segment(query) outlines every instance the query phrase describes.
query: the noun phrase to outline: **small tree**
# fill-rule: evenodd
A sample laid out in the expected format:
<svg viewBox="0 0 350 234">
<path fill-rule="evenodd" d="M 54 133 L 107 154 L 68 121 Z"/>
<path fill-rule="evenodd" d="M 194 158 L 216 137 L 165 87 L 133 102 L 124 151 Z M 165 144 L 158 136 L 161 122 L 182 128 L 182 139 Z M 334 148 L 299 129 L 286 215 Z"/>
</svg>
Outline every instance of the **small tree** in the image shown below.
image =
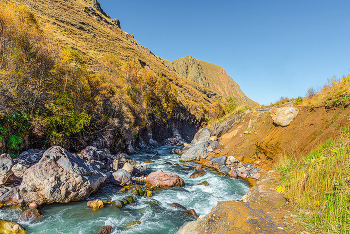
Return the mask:
<svg viewBox="0 0 350 234">
<path fill-rule="evenodd" d="M 316 93 L 316 92 L 313 87 L 312 87 L 308 89 L 307 92 L 306 96 L 310 98 L 314 96 Z"/>
</svg>

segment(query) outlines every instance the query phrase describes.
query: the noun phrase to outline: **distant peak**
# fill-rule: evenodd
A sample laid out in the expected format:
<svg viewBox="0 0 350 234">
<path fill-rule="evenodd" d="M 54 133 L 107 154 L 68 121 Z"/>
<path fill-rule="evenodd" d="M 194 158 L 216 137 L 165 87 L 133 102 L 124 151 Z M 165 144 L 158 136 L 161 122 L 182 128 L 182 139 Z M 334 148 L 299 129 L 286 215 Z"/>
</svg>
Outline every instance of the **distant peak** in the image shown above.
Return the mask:
<svg viewBox="0 0 350 234">
<path fill-rule="evenodd" d="M 97 0 L 93 0 L 92 3 L 92 7 L 94 8 L 102 14 L 107 17 L 110 18 L 110 16 L 106 13 L 105 13 L 100 4 Z"/>
</svg>

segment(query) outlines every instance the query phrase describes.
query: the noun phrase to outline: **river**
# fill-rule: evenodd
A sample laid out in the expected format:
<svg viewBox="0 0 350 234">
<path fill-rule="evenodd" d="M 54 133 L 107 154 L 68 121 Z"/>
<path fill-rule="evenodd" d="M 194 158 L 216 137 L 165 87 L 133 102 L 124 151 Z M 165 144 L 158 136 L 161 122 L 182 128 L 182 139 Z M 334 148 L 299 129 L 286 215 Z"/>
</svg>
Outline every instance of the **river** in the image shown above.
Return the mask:
<svg viewBox="0 0 350 234">
<path fill-rule="evenodd" d="M 241 200 L 244 195 L 248 192 L 249 188 L 248 183 L 240 179 L 235 179 L 219 176 L 207 169 L 204 176 L 194 179 L 188 178 L 195 169 L 184 170 L 178 155 L 170 154 L 170 146 L 163 146 L 156 149 L 159 154 L 150 154 L 144 153 L 130 156 L 141 162 L 153 160 L 153 164 L 147 164 L 147 173 L 160 170 L 177 174 L 186 181 L 184 187 L 170 188 L 155 190 L 152 197 L 141 197 L 135 196 L 136 202 L 131 205 L 127 205 L 121 209 L 117 209 L 110 206 L 94 211 L 86 206 L 86 201 L 78 202 L 73 202 L 66 204 L 53 204 L 45 206 L 40 210 L 45 217 L 39 221 L 19 223 L 28 230 L 28 233 L 43 234 L 54 234 L 58 233 L 67 234 L 97 234 L 102 226 L 109 225 L 113 227 L 113 234 L 139 233 L 158 234 L 176 233 L 177 231 L 185 222 L 194 220 L 193 218 L 185 217 L 181 217 L 183 211 L 170 206 L 171 203 L 178 203 L 184 206 L 188 209 L 194 209 L 198 215 L 204 215 L 208 214 L 217 201 L 236 200 Z M 108 199 L 115 200 L 123 198 L 128 195 L 125 193 L 116 193 L 112 191 L 100 189 L 97 193 L 93 194 L 89 199 Z M 20 214 L 20 210 L 0 210 L 0 218 L 16 222 Z M 203 181 L 207 181 L 210 186 L 197 185 Z M 129 224 L 135 221 L 140 221 L 141 224 L 129 226 Z M 180 166 L 173 165 L 178 162 Z"/>
</svg>

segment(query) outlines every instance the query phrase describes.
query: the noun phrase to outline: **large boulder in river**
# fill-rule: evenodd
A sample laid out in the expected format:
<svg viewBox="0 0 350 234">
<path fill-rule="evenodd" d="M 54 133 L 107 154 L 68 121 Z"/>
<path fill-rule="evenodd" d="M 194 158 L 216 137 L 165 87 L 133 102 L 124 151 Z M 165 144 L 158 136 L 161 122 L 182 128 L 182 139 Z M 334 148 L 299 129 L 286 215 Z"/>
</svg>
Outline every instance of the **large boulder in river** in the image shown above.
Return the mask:
<svg viewBox="0 0 350 234">
<path fill-rule="evenodd" d="M 105 181 L 106 177 L 96 166 L 74 154 L 70 153 L 61 147 L 57 146 L 53 146 L 45 152 L 41 160 L 36 164 L 26 170 L 23 176 L 23 180 L 20 186 L 20 193 L 23 199 L 27 202 L 31 202 L 35 201 L 38 205 L 45 203 L 52 203 L 56 202 L 63 203 L 67 203 L 71 201 L 75 201 L 84 200 L 99 188 L 100 184 Z"/>
<path fill-rule="evenodd" d="M 281 126 L 285 126 L 289 125 L 298 114 L 298 109 L 294 107 L 284 107 L 280 108 L 276 108 L 272 109 L 270 114 L 272 119 L 275 124 Z"/>
<path fill-rule="evenodd" d="M 157 170 L 159 171 L 150 173 L 146 179 L 146 185 L 148 186 L 167 187 L 184 186 L 185 183 L 183 179 L 177 175 L 172 173 L 161 171 L 163 170 Z"/>
<path fill-rule="evenodd" d="M 13 173 L 11 169 L 12 169 L 13 163 L 11 156 L 8 154 L 1 154 L 0 157 L 0 185 L 3 185 L 9 178 Z"/>
<path fill-rule="evenodd" d="M 210 144 L 210 140 L 209 142 L 210 137 L 210 133 L 208 129 L 207 128 L 203 128 L 197 132 L 195 136 L 190 145 L 185 147 L 183 150 L 184 153 L 181 156 L 181 160 L 185 161 L 200 160 L 200 158 L 207 158 L 208 154 L 208 147 Z"/>
<path fill-rule="evenodd" d="M 183 154 L 181 156 L 181 160 L 185 161 L 200 160 L 200 158 L 204 158 L 204 159 L 208 157 L 207 149 L 209 145 L 209 141 L 204 141 L 206 142 L 199 142 L 195 145 L 189 149 Z"/>
<path fill-rule="evenodd" d="M 210 132 L 207 128 L 203 128 L 201 129 L 195 134 L 194 138 L 191 143 L 193 145 L 198 143 L 201 142 L 209 141 L 210 139 Z"/>
<path fill-rule="evenodd" d="M 112 174 L 111 181 L 115 184 L 121 186 L 128 185 L 132 183 L 131 176 L 131 174 L 127 171 L 123 169 L 120 169 L 113 173 Z"/>
</svg>

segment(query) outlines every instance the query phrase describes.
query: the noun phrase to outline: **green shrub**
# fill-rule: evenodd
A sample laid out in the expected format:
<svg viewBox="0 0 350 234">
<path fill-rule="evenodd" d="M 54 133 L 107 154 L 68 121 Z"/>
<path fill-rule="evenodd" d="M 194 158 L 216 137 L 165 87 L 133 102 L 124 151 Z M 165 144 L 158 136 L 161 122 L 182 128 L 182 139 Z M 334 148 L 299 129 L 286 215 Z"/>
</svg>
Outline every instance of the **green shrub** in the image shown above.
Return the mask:
<svg viewBox="0 0 350 234">
<path fill-rule="evenodd" d="M 84 128 L 90 124 L 91 116 L 85 112 L 85 110 L 80 111 L 75 109 L 73 102 L 70 96 L 66 92 L 62 97 L 57 99 L 54 103 L 47 105 L 49 112 L 44 119 L 50 138 L 51 144 L 64 144 L 63 139 L 64 137 L 68 137 L 74 134 L 81 132 Z"/>
</svg>

